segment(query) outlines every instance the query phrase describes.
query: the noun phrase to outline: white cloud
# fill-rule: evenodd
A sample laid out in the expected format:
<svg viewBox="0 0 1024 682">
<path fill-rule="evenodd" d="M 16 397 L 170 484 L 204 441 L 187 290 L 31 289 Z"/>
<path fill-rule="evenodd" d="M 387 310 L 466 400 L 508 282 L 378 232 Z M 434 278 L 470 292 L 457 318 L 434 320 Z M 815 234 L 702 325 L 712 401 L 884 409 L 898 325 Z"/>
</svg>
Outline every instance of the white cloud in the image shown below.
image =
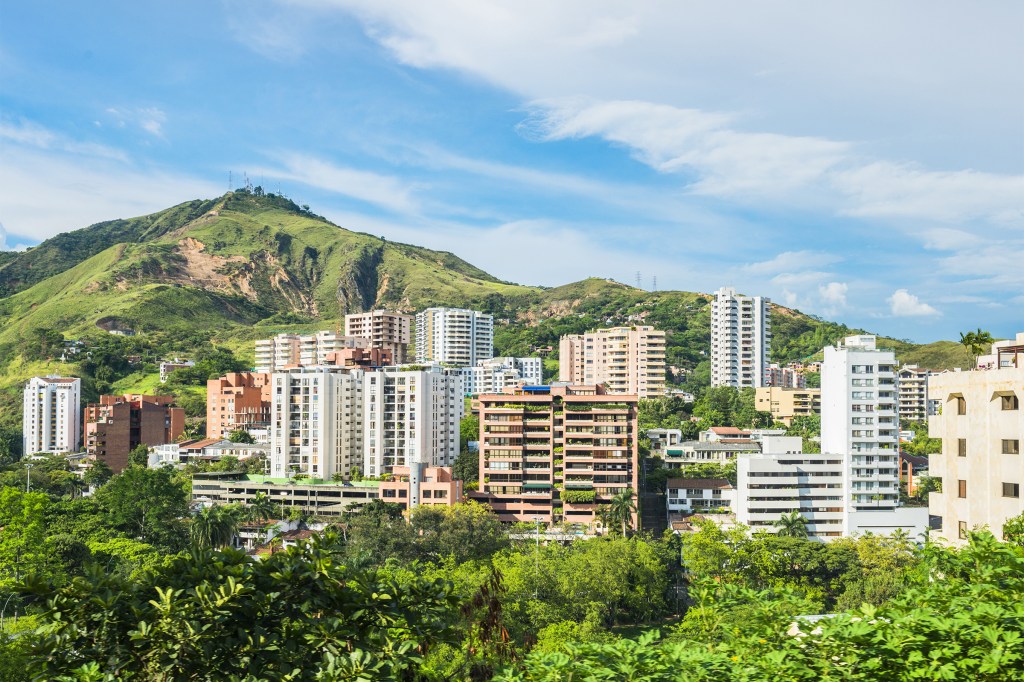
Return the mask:
<svg viewBox="0 0 1024 682">
<path fill-rule="evenodd" d="M 818 287 L 819 295 L 822 301 L 836 309 L 845 307 L 847 303 L 847 297 L 848 286 L 846 283 L 834 282 L 830 282 L 826 284 Z"/>
<path fill-rule="evenodd" d="M 937 309 L 919 299 L 916 295 L 910 294 L 907 289 L 899 289 L 894 292 L 892 296 L 888 298 L 892 315 L 898 317 L 918 317 L 937 316 L 941 314 Z"/>
<path fill-rule="evenodd" d="M 802 269 L 810 266 L 819 267 L 830 265 L 844 260 L 840 256 L 820 251 L 806 250 L 780 252 L 772 259 L 749 264 L 743 268 L 752 274 L 763 275 L 773 275 Z"/>
<path fill-rule="evenodd" d="M 41 150 L 107 159 L 126 161 L 127 157 L 122 151 L 100 144 L 77 141 L 32 122 L 21 119 L 17 121 L 0 120 L 0 140 L 4 140 L 11 144 Z"/>
<path fill-rule="evenodd" d="M 398 213 L 414 214 L 420 210 L 420 206 L 414 194 L 418 187 L 393 176 L 383 175 L 341 166 L 306 154 L 290 153 L 278 156 L 283 167 L 256 168 L 250 175 L 263 175 L 269 178 L 287 180 L 326 190 L 385 208 Z"/>
</svg>

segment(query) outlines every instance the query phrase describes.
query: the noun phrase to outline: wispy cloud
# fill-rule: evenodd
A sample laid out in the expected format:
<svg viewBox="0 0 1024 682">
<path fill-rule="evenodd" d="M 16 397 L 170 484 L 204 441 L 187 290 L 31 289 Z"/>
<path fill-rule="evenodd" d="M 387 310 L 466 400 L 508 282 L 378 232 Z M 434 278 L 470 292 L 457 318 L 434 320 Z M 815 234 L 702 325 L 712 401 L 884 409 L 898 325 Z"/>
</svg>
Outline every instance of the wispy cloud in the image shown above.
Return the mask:
<svg viewBox="0 0 1024 682">
<path fill-rule="evenodd" d="M 823 267 L 840 262 L 844 259 L 838 255 L 821 251 L 807 250 L 781 252 L 771 259 L 748 264 L 744 266 L 745 270 L 752 274 L 759 275 L 773 275 L 806 269 L 810 267 Z"/>
<path fill-rule="evenodd" d="M 120 161 L 127 161 L 127 155 L 121 151 L 102 144 L 78 141 L 44 127 L 36 123 L 22 119 L 15 121 L 0 119 L 0 139 L 24 147 Z"/>
<path fill-rule="evenodd" d="M 289 153 L 276 156 L 282 165 L 278 167 L 270 166 L 254 169 L 252 175 L 263 175 L 269 178 L 293 181 L 378 206 L 398 213 L 415 214 L 420 211 L 420 204 L 414 194 L 421 186 L 403 180 L 396 176 L 378 174 L 343 166 L 309 155 L 297 153 Z"/>
</svg>

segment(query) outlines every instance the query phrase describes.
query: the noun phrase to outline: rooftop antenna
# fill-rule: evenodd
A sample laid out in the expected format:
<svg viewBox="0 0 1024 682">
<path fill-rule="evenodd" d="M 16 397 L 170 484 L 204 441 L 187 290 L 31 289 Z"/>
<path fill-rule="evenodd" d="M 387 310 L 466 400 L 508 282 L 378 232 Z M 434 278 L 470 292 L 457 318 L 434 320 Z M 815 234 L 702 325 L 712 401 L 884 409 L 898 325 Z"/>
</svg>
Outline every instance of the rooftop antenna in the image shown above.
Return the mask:
<svg viewBox="0 0 1024 682">
<path fill-rule="evenodd" d="M 232 171 L 229 170 L 229 175 L 228 190 L 229 192 L 233 191 L 233 176 Z"/>
<path fill-rule="evenodd" d="M 652 278 L 652 290 L 656 292 L 657 290 L 657 278 L 655 274 Z"/>
<path fill-rule="evenodd" d="M 641 289 L 642 287 L 642 279 L 641 272 L 637 270 L 636 275 L 636 288 Z"/>
</svg>

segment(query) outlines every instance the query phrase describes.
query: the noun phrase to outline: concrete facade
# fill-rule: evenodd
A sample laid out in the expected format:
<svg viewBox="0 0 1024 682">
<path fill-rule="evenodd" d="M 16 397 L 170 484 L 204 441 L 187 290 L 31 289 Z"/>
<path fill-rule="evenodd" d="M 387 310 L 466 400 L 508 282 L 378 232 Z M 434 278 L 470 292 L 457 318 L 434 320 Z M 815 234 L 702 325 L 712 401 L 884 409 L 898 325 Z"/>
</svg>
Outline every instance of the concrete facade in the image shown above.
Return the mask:
<svg viewBox="0 0 1024 682">
<path fill-rule="evenodd" d="M 466 396 L 474 396 L 483 393 L 493 393 L 500 392 L 509 387 L 527 385 L 540 385 L 543 381 L 542 360 L 538 358 L 497 357 L 479 362 L 476 366 L 460 368 L 463 381 L 463 391 Z"/>
<path fill-rule="evenodd" d="M 235 430 L 264 429 L 269 427 L 271 402 L 271 374 L 241 372 L 228 374 L 217 379 L 207 380 L 207 422 L 206 433 L 209 438 L 219 439 L 226 438 Z"/>
<path fill-rule="evenodd" d="M 773 420 L 790 425 L 795 417 L 803 417 L 821 414 L 821 389 L 791 388 L 770 386 L 756 388 L 755 407 L 758 411 L 771 412 Z"/>
<path fill-rule="evenodd" d="M 758 387 L 765 385 L 766 373 L 769 366 L 769 354 L 771 337 L 770 302 L 768 298 L 737 295 L 734 288 L 724 287 L 716 292 L 712 302 L 711 321 L 711 386 Z"/>
<path fill-rule="evenodd" d="M 339 335 L 332 331 L 321 331 L 314 334 L 304 335 L 283 333 L 269 339 L 255 340 L 255 372 L 260 373 L 272 373 L 296 366 L 319 366 L 327 363 L 328 354 L 346 349 L 357 348 L 369 348 L 370 342 L 369 338 Z"/>
<path fill-rule="evenodd" d="M 929 512 L 942 518 L 941 538 L 954 543 L 963 543 L 967 531 L 987 527 L 999 538 L 1006 520 L 1024 512 L 1024 499 L 1020 496 L 1024 483 L 1024 456 L 1020 453 L 1024 439 L 1024 412 L 1020 409 L 1024 398 L 1024 333 L 1016 339 L 1020 348 L 1012 363 L 981 370 L 949 372 L 936 375 L 930 379 L 930 396 L 940 401 L 941 413 L 929 418 L 929 435 L 942 439 L 942 452 L 930 457 L 929 476 L 942 479 L 942 492 L 930 493 Z"/>
<path fill-rule="evenodd" d="M 413 509 L 421 505 L 430 506 L 451 506 L 461 501 L 463 494 L 463 482 L 454 479 L 451 467 L 430 467 L 422 463 L 411 465 L 394 467 L 391 480 L 381 482 L 379 488 L 382 501 L 396 503 L 407 509 Z"/>
<path fill-rule="evenodd" d="M 904 365 L 898 369 L 898 405 L 900 418 L 912 421 L 925 422 L 932 413 L 928 393 L 929 378 L 935 373 L 930 370 L 920 368 L 915 365 Z"/>
<path fill-rule="evenodd" d="M 591 530 L 597 527 L 599 506 L 624 490 L 636 490 L 638 466 L 637 397 L 606 393 L 602 386 L 554 385 L 521 389 L 507 389 L 505 393 L 480 395 L 480 469 L 479 494 L 473 496 L 489 504 L 503 521 L 534 521 L 574 523 Z"/>
<path fill-rule="evenodd" d="M 666 378 L 665 345 L 665 333 L 650 326 L 635 326 L 601 329 L 581 335 L 565 335 L 560 339 L 559 378 L 561 382 L 589 385 L 606 385 L 609 393 L 632 395 L 647 398 L 664 395 Z"/>
<path fill-rule="evenodd" d="M 347 336 L 365 338 L 369 340 L 369 348 L 388 351 L 396 364 L 403 364 L 409 360 L 409 347 L 412 342 L 412 326 L 414 318 L 410 315 L 384 310 L 376 310 L 367 312 L 345 315 L 345 332 Z"/>
<path fill-rule="evenodd" d="M 57 453 L 78 451 L 82 436 L 81 383 L 80 378 L 49 376 L 32 378 L 26 384 L 23 391 L 23 452 L 26 456 L 43 452 Z"/>
<path fill-rule="evenodd" d="M 416 315 L 416 361 L 420 363 L 436 363 L 459 367 L 473 366 L 482 361 L 493 357 L 493 316 L 473 310 L 437 307 L 424 310 Z"/>
</svg>

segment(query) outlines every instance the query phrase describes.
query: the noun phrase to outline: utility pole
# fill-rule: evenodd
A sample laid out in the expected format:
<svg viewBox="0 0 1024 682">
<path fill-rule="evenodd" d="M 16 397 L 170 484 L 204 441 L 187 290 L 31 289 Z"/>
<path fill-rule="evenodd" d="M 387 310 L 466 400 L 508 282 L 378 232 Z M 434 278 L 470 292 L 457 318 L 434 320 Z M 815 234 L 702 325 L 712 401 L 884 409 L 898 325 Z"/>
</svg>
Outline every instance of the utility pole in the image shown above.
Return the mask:
<svg viewBox="0 0 1024 682">
<path fill-rule="evenodd" d="M 26 493 L 30 493 L 30 471 L 33 464 L 27 461 L 25 465 L 26 467 Z"/>
</svg>

